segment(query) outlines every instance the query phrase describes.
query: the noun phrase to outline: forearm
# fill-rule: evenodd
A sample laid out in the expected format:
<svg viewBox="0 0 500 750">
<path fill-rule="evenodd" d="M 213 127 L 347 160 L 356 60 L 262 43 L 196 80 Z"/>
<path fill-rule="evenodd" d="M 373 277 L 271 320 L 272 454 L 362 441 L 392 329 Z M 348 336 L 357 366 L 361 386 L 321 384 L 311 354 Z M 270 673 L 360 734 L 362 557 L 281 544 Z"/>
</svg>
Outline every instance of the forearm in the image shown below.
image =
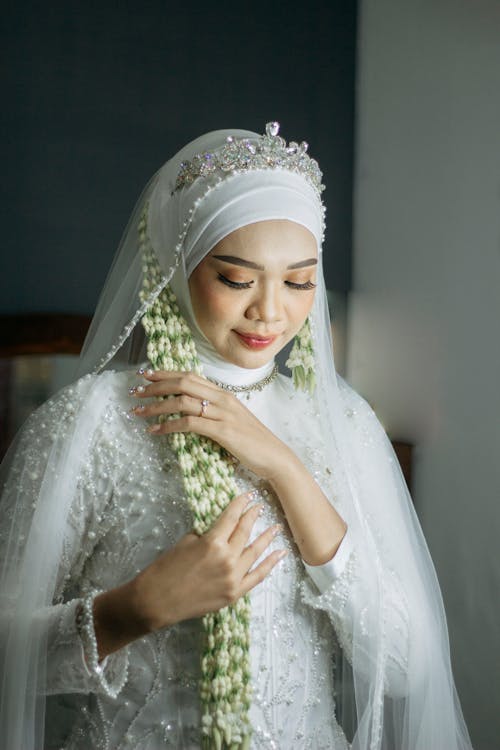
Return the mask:
<svg viewBox="0 0 500 750">
<path fill-rule="evenodd" d="M 95 597 L 93 608 L 94 627 L 97 644 L 99 660 L 103 659 L 107 656 L 148 633 L 150 629 L 144 619 L 138 616 L 135 604 L 136 598 L 134 594 L 135 580 L 121 586 L 102 593 Z"/>
<path fill-rule="evenodd" d="M 304 561 L 310 565 L 322 565 L 334 556 L 347 530 L 347 525 L 328 500 L 312 476 L 293 452 L 289 450 L 280 460 L 278 469 L 268 481 L 279 499 L 294 538 Z"/>
</svg>

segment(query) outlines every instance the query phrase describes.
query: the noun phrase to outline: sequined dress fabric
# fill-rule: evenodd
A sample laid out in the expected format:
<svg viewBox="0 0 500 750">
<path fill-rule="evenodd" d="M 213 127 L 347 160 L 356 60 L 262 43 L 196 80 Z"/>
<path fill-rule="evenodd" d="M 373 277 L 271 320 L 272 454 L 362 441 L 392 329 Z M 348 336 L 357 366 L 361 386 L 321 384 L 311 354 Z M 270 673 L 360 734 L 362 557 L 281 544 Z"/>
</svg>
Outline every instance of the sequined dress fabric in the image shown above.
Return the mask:
<svg viewBox="0 0 500 750">
<path fill-rule="evenodd" d="M 88 379 L 95 378 L 91 390 L 95 395 L 105 377 L 109 396 L 86 456 L 72 503 L 54 603 L 38 616 L 48 638 L 47 684 L 40 688 L 49 695 L 46 728 L 46 750 L 152 750 L 200 747 L 199 677 L 200 623 L 193 619 L 140 639 L 107 658 L 101 672 L 91 672 L 86 664 L 76 623 L 77 606 L 88 590 L 106 590 L 128 580 L 193 527 L 185 500 L 178 466 L 166 439 L 146 433 L 143 421 L 129 414 L 132 402 L 127 389 L 138 382 L 135 373 L 107 373 L 103 376 L 88 376 L 43 406 L 31 419 L 19 449 L 32 467 L 33 493 L 55 426 L 71 418 L 88 392 Z M 289 554 L 252 593 L 251 660 L 254 697 L 250 715 L 253 727 L 252 750 L 347 750 L 348 743 L 335 718 L 335 644 L 338 640 L 349 657 L 349 634 L 353 617 L 370 622 L 357 583 L 356 544 L 348 532 L 333 561 L 313 569 L 304 564 L 290 534 L 278 502 L 265 482 L 240 465 L 235 472 L 241 492 L 254 488 L 266 508 L 254 527 L 252 538 L 279 520 L 285 526 L 269 549 L 288 548 Z M 315 416 L 305 396 L 295 393 L 288 378 L 282 376 L 243 402 L 254 414 L 295 451 L 342 515 L 342 488 L 336 486 L 334 467 L 327 466 L 315 433 Z M 390 582 L 388 683 L 404 680 L 408 642 L 408 623 L 404 599 L 394 578 Z M 373 417 L 360 398 L 344 385 L 342 392 L 353 429 L 362 441 Z M 26 487 L 27 502 L 32 500 Z"/>
</svg>

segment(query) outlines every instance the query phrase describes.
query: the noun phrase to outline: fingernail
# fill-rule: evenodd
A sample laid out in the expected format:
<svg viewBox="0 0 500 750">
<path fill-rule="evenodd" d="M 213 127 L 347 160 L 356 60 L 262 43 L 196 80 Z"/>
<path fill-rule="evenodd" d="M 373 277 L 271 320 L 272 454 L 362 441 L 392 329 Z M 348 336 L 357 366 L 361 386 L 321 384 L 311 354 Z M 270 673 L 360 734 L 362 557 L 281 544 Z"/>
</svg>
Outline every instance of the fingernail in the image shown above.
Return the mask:
<svg viewBox="0 0 500 750">
<path fill-rule="evenodd" d="M 138 385 L 135 390 L 136 390 L 136 393 L 141 394 L 143 394 L 144 393 L 146 388 L 142 385 Z"/>
<path fill-rule="evenodd" d="M 288 550 L 284 549 L 280 551 L 278 555 L 278 560 L 280 560 L 284 558 L 288 553 Z"/>
<path fill-rule="evenodd" d="M 257 517 L 261 516 L 264 510 L 264 507 L 262 503 L 253 503 L 251 500 L 245 507 L 244 512 L 254 511 L 257 510 Z"/>
<path fill-rule="evenodd" d="M 141 412 L 145 410 L 145 405 L 141 404 L 136 406 L 135 406 L 130 409 L 130 413 L 136 413 Z"/>
<path fill-rule="evenodd" d="M 147 431 L 151 433 L 154 433 L 159 431 L 161 426 L 162 425 L 156 424 L 154 424 L 147 428 Z"/>
<path fill-rule="evenodd" d="M 154 373 L 154 371 L 150 368 L 149 368 L 145 370 L 144 374 L 148 377 L 152 377 Z"/>
</svg>

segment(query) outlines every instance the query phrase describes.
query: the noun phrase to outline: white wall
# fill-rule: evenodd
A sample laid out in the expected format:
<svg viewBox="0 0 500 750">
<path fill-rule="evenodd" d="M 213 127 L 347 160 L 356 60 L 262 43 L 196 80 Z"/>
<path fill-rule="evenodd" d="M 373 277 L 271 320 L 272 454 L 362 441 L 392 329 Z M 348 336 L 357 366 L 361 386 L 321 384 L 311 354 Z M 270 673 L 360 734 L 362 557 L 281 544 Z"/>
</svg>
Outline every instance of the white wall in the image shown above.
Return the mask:
<svg viewBox="0 0 500 750">
<path fill-rule="evenodd" d="M 409 439 L 416 444 L 414 499 L 438 572 L 447 609 L 456 682 L 476 750 L 500 748 L 500 144 L 500 2 L 481 0 L 363 0 L 360 13 L 355 206 L 354 290 L 349 303 L 347 378 L 372 403 L 392 437 Z"/>
</svg>

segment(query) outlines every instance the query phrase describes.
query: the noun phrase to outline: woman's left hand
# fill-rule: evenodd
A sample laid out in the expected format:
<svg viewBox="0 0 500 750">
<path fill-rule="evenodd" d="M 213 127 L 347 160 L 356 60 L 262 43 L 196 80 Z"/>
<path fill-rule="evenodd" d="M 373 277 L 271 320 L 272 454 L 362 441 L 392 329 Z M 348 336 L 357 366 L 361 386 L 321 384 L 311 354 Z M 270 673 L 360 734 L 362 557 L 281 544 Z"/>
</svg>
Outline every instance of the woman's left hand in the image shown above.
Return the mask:
<svg viewBox="0 0 500 750">
<path fill-rule="evenodd" d="M 189 372 L 145 371 L 140 373 L 150 384 L 136 386 L 130 394 L 148 402 L 133 408 L 134 415 L 145 417 L 179 414 L 178 417 L 152 425 L 148 428 L 150 432 L 158 435 L 180 432 L 193 432 L 208 437 L 222 446 L 248 468 L 262 478 L 270 481 L 282 471 L 286 462 L 296 458 L 295 454 L 251 413 L 234 395 L 220 388 L 206 379 Z"/>
</svg>

